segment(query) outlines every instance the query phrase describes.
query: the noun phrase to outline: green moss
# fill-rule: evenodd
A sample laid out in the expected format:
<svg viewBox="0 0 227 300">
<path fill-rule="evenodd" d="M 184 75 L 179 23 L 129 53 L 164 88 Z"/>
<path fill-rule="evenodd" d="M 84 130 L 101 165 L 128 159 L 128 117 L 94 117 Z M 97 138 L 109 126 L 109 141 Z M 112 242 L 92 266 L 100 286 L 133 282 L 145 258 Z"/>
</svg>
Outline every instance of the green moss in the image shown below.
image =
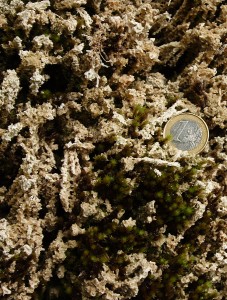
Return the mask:
<svg viewBox="0 0 227 300">
<path fill-rule="evenodd" d="M 199 189 L 199 186 L 192 186 L 188 189 L 188 193 L 192 194 L 196 193 Z"/>
<path fill-rule="evenodd" d="M 204 300 L 211 300 L 215 298 L 218 294 L 217 290 L 214 287 L 212 281 L 204 279 L 199 279 L 195 284 L 194 290 L 190 292 L 190 299 L 197 300 L 203 299 Z"/>
<path fill-rule="evenodd" d="M 172 135 L 170 135 L 170 134 L 165 137 L 163 137 L 163 135 L 159 133 L 158 137 L 158 141 L 161 146 L 163 146 L 163 145 L 168 143 L 168 142 L 172 140 Z"/>
<path fill-rule="evenodd" d="M 105 175 L 102 179 L 102 181 L 101 181 L 104 185 L 109 186 L 113 181 L 114 183 L 114 177 L 110 175 Z"/>
<path fill-rule="evenodd" d="M 173 105 L 177 100 L 177 99 L 176 95 L 170 94 L 168 94 L 164 97 L 166 97 L 167 105 L 167 107 L 169 107 Z"/>
<path fill-rule="evenodd" d="M 168 260 L 162 257 L 159 259 L 159 263 L 162 265 L 167 265 L 168 264 Z"/>
<path fill-rule="evenodd" d="M 46 89 L 44 90 L 42 90 L 41 93 L 41 97 L 44 99 L 48 99 L 52 96 L 52 92 L 50 90 Z"/>
<path fill-rule="evenodd" d="M 159 192 L 155 192 L 155 197 L 162 199 L 164 195 L 163 191 L 157 191 Z"/>
<path fill-rule="evenodd" d="M 123 227 L 110 221 L 104 226 L 100 224 L 96 226 L 89 227 L 85 234 L 77 236 L 78 247 L 75 249 L 69 249 L 67 252 L 67 257 L 65 261 L 65 267 L 69 272 L 74 271 L 78 276 L 81 271 L 89 272 L 91 270 L 99 270 L 100 264 L 109 263 L 112 269 L 119 268 L 127 263 L 127 258 L 124 254 L 128 254 L 138 252 L 147 252 L 147 232 L 141 228 L 136 227 L 136 226 L 128 228 Z M 124 255 L 118 254 L 118 250 L 123 250 Z"/>
<path fill-rule="evenodd" d="M 50 39 L 55 43 L 59 42 L 61 38 L 61 35 L 54 33 L 50 35 Z"/>
<path fill-rule="evenodd" d="M 99 178 L 95 184 L 95 188 L 100 198 L 107 199 L 111 202 L 113 209 L 111 216 L 106 218 L 100 222 L 93 220 L 87 228 L 85 234 L 77 236 L 78 248 L 68 251 L 65 263 L 66 269 L 76 273 L 93 271 L 93 276 L 97 275 L 94 270 L 98 271 L 103 263 L 106 263 L 113 271 L 118 269 L 122 270 L 127 263 L 127 258 L 126 254 L 137 253 L 144 253 L 148 260 L 156 262 L 162 268 L 169 268 L 164 272 L 162 285 L 165 286 L 165 291 L 173 292 L 174 288 L 180 280 L 181 276 L 185 275 L 195 262 L 195 257 L 194 252 L 196 248 L 193 244 L 187 243 L 179 249 L 177 255 L 173 255 L 167 248 L 159 249 L 156 247 L 152 247 L 152 241 L 157 239 L 156 233 L 159 228 L 167 224 L 166 234 L 170 233 L 175 234 L 184 229 L 194 214 L 195 211 L 189 199 L 200 196 L 200 190 L 195 183 L 196 173 L 190 169 L 185 167 L 181 169 L 173 167 L 164 167 L 162 166 L 158 168 L 162 175 L 158 176 L 150 165 L 142 163 L 137 165 L 133 173 L 125 172 L 121 163 L 121 158 L 129 153 L 128 150 L 117 154 L 109 156 L 104 153 L 94 156 L 95 169 L 99 172 Z M 157 213 L 156 220 L 150 224 L 144 223 L 141 217 L 142 209 L 150 200 L 155 200 Z M 127 228 L 112 221 L 123 208 L 125 213 L 123 218 L 131 217 L 136 220 L 136 225 Z M 149 288 L 149 293 L 145 287 L 147 295 L 152 295 L 160 299 L 165 295 L 158 289 L 159 284 L 153 285 L 154 278 L 152 277 L 147 279 L 146 283 Z M 179 193 L 180 185 L 186 181 L 190 184 L 190 188 L 184 193 Z M 137 180 L 133 189 L 129 186 L 128 179 L 136 176 Z M 123 251 L 123 255 L 118 254 L 119 250 Z"/>
<path fill-rule="evenodd" d="M 174 233 L 178 232 L 184 228 L 195 213 L 195 210 L 190 199 L 200 195 L 200 190 L 201 188 L 194 184 L 196 173 L 190 173 L 190 169 L 182 168 L 184 169 L 178 169 L 174 167 L 158 167 L 162 175 L 158 176 L 152 168 L 144 164 L 141 164 L 137 171 L 147 175 L 139 179 L 139 183 L 137 189 L 131 194 L 134 196 L 133 203 L 137 203 L 139 202 L 144 205 L 152 199 L 156 201 L 157 217 L 156 223 L 161 224 L 167 224 L 168 228 L 167 231 Z M 182 194 L 178 192 L 181 185 L 186 180 L 191 186 L 188 190 Z"/>
<path fill-rule="evenodd" d="M 95 189 L 103 199 L 108 199 L 112 202 L 116 204 L 120 203 L 126 198 L 129 193 L 130 189 L 130 185 L 129 184 L 122 168 L 122 164 L 117 156 L 108 159 L 101 157 L 95 157 L 95 167 L 94 165 L 95 170 L 99 170 L 101 168 L 96 184 Z"/>
<path fill-rule="evenodd" d="M 108 166 L 110 168 L 112 168 L 116 167 L 118 163 L 116 159 L 110 159 Z"/>
<path fill-rule="evenodd" d="M 133 112 L 133 116 L 130 129 L 130 134 L 134 137 L 138 136 L 137 135 L 137 131 L 142 129 L 148 122 L 147 117 L 149 112 L 149 108 L 140 105 L 136 105 L 134 108 Z"/>
</svg>

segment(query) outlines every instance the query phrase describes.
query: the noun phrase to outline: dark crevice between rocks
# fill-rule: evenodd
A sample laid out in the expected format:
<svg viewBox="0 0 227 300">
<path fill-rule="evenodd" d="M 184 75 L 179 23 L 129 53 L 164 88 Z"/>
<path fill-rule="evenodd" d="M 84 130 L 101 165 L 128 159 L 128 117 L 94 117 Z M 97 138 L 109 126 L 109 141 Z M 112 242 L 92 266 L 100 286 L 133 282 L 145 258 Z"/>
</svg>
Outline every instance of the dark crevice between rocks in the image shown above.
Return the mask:
<svg viewBox="0 0 227 300">
<path fill-rule="evenodd" d="M 71 74 L 70 68 L 68 68 L 60 64 L 57 64 L 53 65 L 46 65 L 44 69 L 44 73 L 51 77 L 43 84 L 42 88 L 44 89 L 48 89 L 52 92 L 65 92 L 67 88 Z"/>
<path fill-rule="evenodd" d="M 85 4 L 85 8 L 87 12 L 91 17 L 98 13 L 98 11 L 97 11 L 99 6 L 98 4 L 96 8 L 95 2 L 98 0 L 87 0 L 87 4 Z M 99 0 L 98 2 L 100 2 Z"/>
<path fill-rule="evenodd" d="M 39 128 L 38 135 L 39 133 L 40 140 L 44 139 L 48 142 L 49 141 L 55 140 L 53 141 L 60 146 L 60 147 L 59 151 L 64 148 L 65 140 L 65 139 L 67 136 L 67 128 L 66 130 L 67 121 L 64 115 L 62 116 L 58 116 L 53 120 L 49 120 Z"/>
<path fill-rule="evenodd" d="M 158 72 L 164 75 L 166 79 L 173 81 L 175 81 L 178 76 L 183 72 L 185 68 L 193 62 L 198 55 L 201 50 L 201 48 L 196 44 L 192 44 L 192 45 L 188 47 L 178 60 L 175 65 L 169 65 L 171 64 L 171 60 L 165 65 L 157 64 L 153 67 L 152 71 L 154 72 Z"/>
<path fill-rule="evenodd" d="M 181 6 L 183 2 L 183 0 L 177 0 L 175 1 L 171 1 L 170 4 L 167 9 L 169 13 L 170 13 L 172 17 L 177 13 Z"/>
<path fill-rule="evenodd" d="M 223 1 L 220 3 L 216 4 L 216 10 L 214 14 L 212 12 L 208 19 L 212 22 L 217 22 L 219 17 L 220 17 L 220 15 L 222 11 L 222 6 L 224 1 Z"/>
<path fill-rule="evenodd" d="M 14 70 L 12 69 L 17 69 L 17 68 L 20 64 L 21 60 L 19 55 L 16 50 L 12 50 L 5 52 L 4 50 L 1 54 L 1 55 L 6 58 L 8 58 L 4 60 L 4 65 L 5 63 L 4 69 L 9 70 L 7 69 Z"/>
<path fill-rule="evenodd" d="M 122 108 L 123 106 L 123 101 L 120 95 L 116 95 L 114 98 L 114 103 L 116 108 Z"/>
<path fill-rule="evenodd" d="M 1 180 L 0 182 L 0 186 L 4 186 L 7 188 L 9 188 L 13 182 L 17 175 L 21 164 L 22 164 L 22 160 L 25 154 L 24 151 L 21 146 L 16 145 L 16 137 L 12 139 L 7 148 L 4 152 L 0 152 L 0 176 Z"/>
<path fill-rule="evenodd" d="M 85 109 L 84 108 L 81 112 L 73 111 L 70 113 L 70 118 L 74 119 L 72 120 L 77 120 L 81 123 L 86 127 L 94 126 L 98 125 L 98 118 L 93 118 L 90 113 Z"/>
<path fill-rule="evenodd" d="M 189 29 L 193 29 L 194 28 L 199 24 L 203 22 L 204 22 L 203 13 L 204 12 L 201 12 L 197 14 L 194 18 L 195 19 L 191 19 L 190 22 Z"/>
<path fill-rule="evenodd" d="M 10 207 L 11 208 L 6 202 L 2 202 L 4 203 L 0 203 L 0 219 L 5 218 L 9 215 L 10 211 Z"/>
<path fill-rule="evenodd" d="M 225 137 L 226 135 L 226 127 L 222 128 L 217 125 L 216 126 L 209 130 L 209 135 L 211 140 L 212 139 L 218 136 L 219 137 Z"/>
<path fill-rule="evenodd" d="M 195 2 L 198 0 L 184 0 L 176 12 L 173 19 L 172 23 L 175 27 L 180 24 L 182 24 L 187 17 L 188 16 L 195 5 Z"/>
<path fill-rule="evenodd" d="M 81 284 L 77 283 L 80 281 L 75 276 L 74 280 L 74 284 L 73 285 L 70 283 L 71 279 L 66 277 L 62 278 L 58 278 L 56 274 L 54 274 L 49 282 L 41 282 L 37 288 L 32 296 L 32 300 L 80 300 L 82 299 L 81 290 Z M 53 272 L 56 273 L 56 270 Z"/>
<path fill-rule="evenodd" d="M 25 72 L 21 72 L 21 74 L 18 74 L 20 78 L 20 86 L 21 88 L 19 92 L 16 100 L 16 104 L 25 103 L 27 102 L 29 93 L 30 80 L 29 76 L 32 76 L 32 74 L 26 74 Z"/>
</svg>

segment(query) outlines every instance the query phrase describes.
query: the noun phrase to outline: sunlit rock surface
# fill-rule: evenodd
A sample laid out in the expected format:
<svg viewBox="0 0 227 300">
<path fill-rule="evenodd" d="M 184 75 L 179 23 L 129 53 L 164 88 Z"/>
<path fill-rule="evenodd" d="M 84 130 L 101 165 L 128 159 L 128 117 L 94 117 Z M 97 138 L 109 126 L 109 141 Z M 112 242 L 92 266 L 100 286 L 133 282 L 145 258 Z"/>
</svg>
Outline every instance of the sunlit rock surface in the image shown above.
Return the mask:
<svg viewBox="0 0 227 300">
<path fill-rule="evenodd" d="M 226 185 L 227 53 L 227 6 L 225 0 L 175 0 L 169 1 L 151 0 L 102 0 L 40 1 L 0 0 L 0 254 L 0 298 L 6 300 L 101 299 L 116 300 L 125 299 L 222 300 L 226 294 L 227 257 L 226 252 L 227 228 L 225 219 L 227 211 Z M 169 118 L 183 112 L 190 112 L 202 117 L 209 127 L 210 139 L 202 153 L 192 157 L 171 148 L 163 137 L 163 129 Z"/>
</svg>

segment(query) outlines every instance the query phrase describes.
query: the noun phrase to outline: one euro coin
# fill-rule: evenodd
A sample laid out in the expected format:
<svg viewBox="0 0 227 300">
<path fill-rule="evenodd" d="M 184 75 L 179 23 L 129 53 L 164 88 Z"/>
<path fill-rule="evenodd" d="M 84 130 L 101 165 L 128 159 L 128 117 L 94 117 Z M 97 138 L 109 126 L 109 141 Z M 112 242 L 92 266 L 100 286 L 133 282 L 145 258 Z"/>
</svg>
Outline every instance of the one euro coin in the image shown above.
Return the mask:
<svg viewBox="0 0 227 300">
<path fill-rule="evenodd" d="M 196 115 L 189 113 L 182 113 L 171 118 L 166 124 L 164 128 L 164 138 L 167 138 L 172 146 L 182 151 L 186 151 L 191 154 L 196 154 L 202 151 L 206 145 L 208 141 L 209 137 L 209 132 L 208 127 L 204 120 Z"/>
</svg>

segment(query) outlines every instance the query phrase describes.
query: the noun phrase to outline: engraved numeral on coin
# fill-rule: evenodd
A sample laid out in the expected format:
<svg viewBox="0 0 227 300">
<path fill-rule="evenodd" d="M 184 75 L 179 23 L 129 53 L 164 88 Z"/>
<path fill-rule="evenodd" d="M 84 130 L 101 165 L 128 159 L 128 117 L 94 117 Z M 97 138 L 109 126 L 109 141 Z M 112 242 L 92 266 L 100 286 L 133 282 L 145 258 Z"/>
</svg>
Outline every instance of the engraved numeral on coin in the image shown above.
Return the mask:
<svg viewBox="0 0 227 300">
<path fill-rule="evenodd" d="M 187 125 L 189 121 L 183 120 L 179 122 L 179 125 L 176 131 L 178 132 L 179 128 L 180 130 L 180 131 L 176 137 L 174 137 L 174 140 L 181 142 L 180 138 L 179 138 L 181 134 Z"/>
</svg>

